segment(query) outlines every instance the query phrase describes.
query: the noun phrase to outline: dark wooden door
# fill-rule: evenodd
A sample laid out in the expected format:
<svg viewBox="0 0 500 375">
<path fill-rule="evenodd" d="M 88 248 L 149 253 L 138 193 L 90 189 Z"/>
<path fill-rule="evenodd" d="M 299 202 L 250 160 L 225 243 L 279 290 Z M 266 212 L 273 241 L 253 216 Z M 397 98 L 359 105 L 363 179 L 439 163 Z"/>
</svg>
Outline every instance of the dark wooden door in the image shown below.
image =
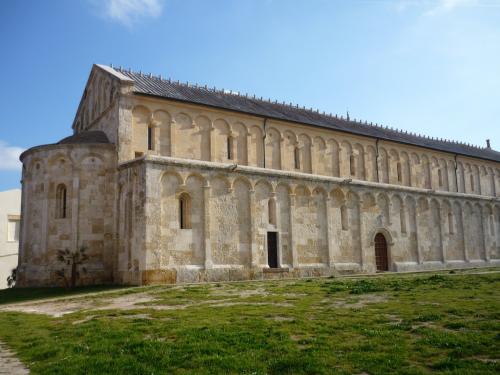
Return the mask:
<svg viewBox="0 0 500 375">
<path fill-rule="evenodd" d="M 375 258 L 377 271 L 388 271 L 389 267 L 388 266 L 388 258 L 387 243 L 385 238 L 383 234 L 379 233 L 375 236 Z"/>
<path fill-rule="evenodd" d="M 277 237 L 277 232 L 268 232 L 267 234 L 268 256 L 268 264 L 270 268 L 278 268 L 278 258 Z"/>
</svg>

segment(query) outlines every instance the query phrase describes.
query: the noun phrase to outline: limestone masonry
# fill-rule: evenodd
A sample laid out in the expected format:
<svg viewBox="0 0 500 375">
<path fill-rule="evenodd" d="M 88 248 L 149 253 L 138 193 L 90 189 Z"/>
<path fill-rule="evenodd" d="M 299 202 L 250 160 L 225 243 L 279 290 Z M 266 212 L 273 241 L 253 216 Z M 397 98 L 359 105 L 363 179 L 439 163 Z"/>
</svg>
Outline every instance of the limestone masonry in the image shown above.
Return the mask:
<svg viewBox="0 0 500 375">
<path fill-rule="evenodd" d="M 73 135 L 57 143 L 31 148 L 23 153 L 22 200 L 18 286 L 59 285 L 56 271 L 62 267 L 56 260 L 58 250 L 87 248 L 87 273 L 81 275 L 80 284 L 112 283 L 140 285 L 144 284 L 314 276 L 348 272 L 400 271 L 500 265 L 500 153 L 488 147 L 482 148 L 415 135 L 321 113 L 289 104 L 279 103 L 227 91 L 176 82 L 108 66 L 94 64 L 73 124 Z"/>
</svg>

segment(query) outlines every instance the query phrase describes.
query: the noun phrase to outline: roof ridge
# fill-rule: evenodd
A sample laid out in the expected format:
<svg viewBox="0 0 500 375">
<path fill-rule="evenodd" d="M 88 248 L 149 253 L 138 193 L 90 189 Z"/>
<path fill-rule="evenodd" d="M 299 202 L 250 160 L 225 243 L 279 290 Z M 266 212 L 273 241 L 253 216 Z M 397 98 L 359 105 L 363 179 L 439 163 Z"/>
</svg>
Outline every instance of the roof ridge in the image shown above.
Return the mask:
<svg viewBox="0 0 500 375">
<path fill-rule="evenodd" d="M 161 74 L 157 75 L 150 73 L 143 73 L 142 70 L 134 71 L 130 68 L 125 68 L 121 66 L 114 66 L 110 63 L 110 67 L 122 73 L 137 75 L 144 78 L 155 79 L 168 83 L 190 88 L 232 96 L 241 97 L 251 100 L 259 101 L 263 103 L 268 103 L 295 110 L 300 110 L 305 111 L 311 114 L 319 114 L 323 116 L 332 118 L 343 121 L 377 129 L 381 129 L 398 134 L 405 134 L 417 139 L 437 141 L 443 144 L 458 145 L 465 147 L 481 150 L 490 150 L 487 148 L 456 140 L 451 140 L 427 135 L 385 125 L 361 120 L 354 118 L 349 118 L 342 115 L 327 113 L 311 107 L 307 108 L 303 105 L 301 106 L 297 103 L 288 102 L 284 101 L 280 102 L 276 99 L 260 97 L 255 94 L 249 95 L 248 93 L 242 94 L 241 91 L 222 88 L 217 88 L 216 86 L 210 87 L 207 84 L 203 85 L 196 83 L 175 81 L 169 77 L 164 78 Z"/>
</svg>

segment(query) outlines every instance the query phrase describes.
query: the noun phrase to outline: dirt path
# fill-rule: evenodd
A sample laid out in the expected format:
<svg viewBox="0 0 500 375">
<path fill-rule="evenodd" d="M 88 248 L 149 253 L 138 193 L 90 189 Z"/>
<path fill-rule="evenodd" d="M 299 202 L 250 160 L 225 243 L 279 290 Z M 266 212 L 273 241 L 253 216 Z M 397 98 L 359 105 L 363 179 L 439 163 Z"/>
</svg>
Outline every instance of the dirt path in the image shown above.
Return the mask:
<svg viewBox="0 0 500 375">
<path fill-rule="evenodd" d="M 29 370 L 15 357 L 14 353 L 7 348 L 6 345 L 0 342 L 0 375 L 20 375 L 29 374 Z"/>
</svg>

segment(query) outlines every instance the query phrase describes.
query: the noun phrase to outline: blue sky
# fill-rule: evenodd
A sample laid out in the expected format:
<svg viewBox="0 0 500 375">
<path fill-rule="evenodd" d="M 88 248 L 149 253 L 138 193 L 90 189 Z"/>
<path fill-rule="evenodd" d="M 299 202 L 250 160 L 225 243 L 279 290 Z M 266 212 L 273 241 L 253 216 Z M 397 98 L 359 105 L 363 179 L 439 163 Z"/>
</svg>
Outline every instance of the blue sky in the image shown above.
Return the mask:
<svg viewBox="0 0 500 375">
<path fill-rule="evenodd" d="M 0 190 L 20 187 L 20 164 L 16 160 L 20 151 L 36 145 L 55 142 L 71 133 L 71 124 L 92 64 L 97 63 L 120 65 L 177 79 L 255 94 L 340 114 L 350 113 L 352 117 L 442 138 L 449 138 L 483 146 L 489 137 L 494 148 L 500 150 L 500 0 L 125 0 L 5 0 L 0 2 L 0 114 Z"/>
</svg>

